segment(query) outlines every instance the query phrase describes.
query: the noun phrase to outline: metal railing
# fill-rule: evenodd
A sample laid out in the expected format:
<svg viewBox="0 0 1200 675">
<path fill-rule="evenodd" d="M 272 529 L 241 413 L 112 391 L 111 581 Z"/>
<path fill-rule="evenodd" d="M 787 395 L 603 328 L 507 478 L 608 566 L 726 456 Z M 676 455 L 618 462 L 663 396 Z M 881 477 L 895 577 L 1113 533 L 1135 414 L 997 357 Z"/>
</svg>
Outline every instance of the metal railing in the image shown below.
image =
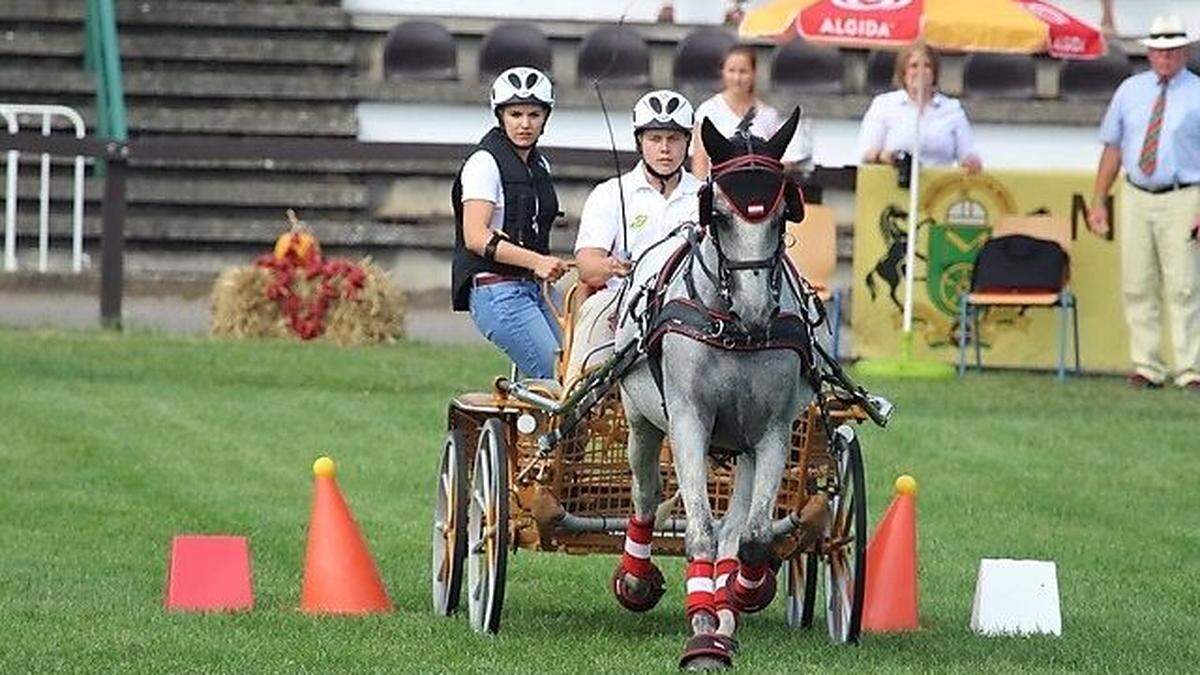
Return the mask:
<svg viewBox="0 0 1200 675">
<path fill-rule="evenodd" d="M 32 116 L 41 118 L 41 136 L 51 136 L 55 116 L 64 118 L 73 126 L 75 139 L 84 139 L 86 132 L 84 121 L 78 112 L 68 107 L 57 105 L 0 104 L 0 117 L 5 121 L 9 135 L 21 132 L 21 116 Z M 6 175 L 4 249 L 4 270 L 15 271 L 18 266 L 17 254 L 18 174 L 21 151 L 11 148 L 5 153 Z M 40 152 L 40 163 L 38 253 L 38 271 L 48 272 L 49 260 L 50 207 L 51 187 L 51 153 Z M 72 270 L 77 273 L 83 270 L 83 225 L 85 156 L 77 153 L 74 157 L 74 171 L 72 217 Z"/>
</svg>

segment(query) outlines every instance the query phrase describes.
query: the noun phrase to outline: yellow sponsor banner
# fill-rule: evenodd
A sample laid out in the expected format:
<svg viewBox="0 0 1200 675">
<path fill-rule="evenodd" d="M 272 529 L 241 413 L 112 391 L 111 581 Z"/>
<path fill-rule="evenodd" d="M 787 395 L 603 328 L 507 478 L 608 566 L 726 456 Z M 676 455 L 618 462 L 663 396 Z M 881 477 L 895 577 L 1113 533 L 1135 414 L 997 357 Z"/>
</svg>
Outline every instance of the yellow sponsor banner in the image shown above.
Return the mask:
<svg viewBox="0 0 1200 675">
<path fill-rule="evenodd" d="M 1119 236 L 1109 240 L 1089 232 L 1086 219 L 1094 173 L 1077 171 L 999 171 L 973 175 L 954 169 L 928 169 L 921 174 L 914 289 L 914 355 L 918 358 L 952 363 L 957 360 L 958 296 L 969 287 L 974 258 L 1000 218 L 1007 216 L 1049 215 L 1070 223 L 1070 288 L 1078 298 L 1081 361 L 1084 370 L 1122 372 L 1129 370 L 1128 341 L 1121 300 Z M 857 356 L 865 358 L 893 358 L 900 355 L 909 191 L 898 187 L 896 170 L 886 166 L 864 166 L 858 170 L 853 260 L 853 346 Z M 1052 368 L 1057 365 L 1059 314 L 1058 308 L 990 308 L 981 316 L 980 341 L 985 366 Z M 968 363 L 972 362 L 974 345 L 968 345 Z M 1069 368 L 1073 359 L 1068 341 L 1067 363 Z M 1115 220 L 1117 207 L 1109 210 Z M 1113 226 L 1119 235 L 1120 221 Z"/>
</svg>

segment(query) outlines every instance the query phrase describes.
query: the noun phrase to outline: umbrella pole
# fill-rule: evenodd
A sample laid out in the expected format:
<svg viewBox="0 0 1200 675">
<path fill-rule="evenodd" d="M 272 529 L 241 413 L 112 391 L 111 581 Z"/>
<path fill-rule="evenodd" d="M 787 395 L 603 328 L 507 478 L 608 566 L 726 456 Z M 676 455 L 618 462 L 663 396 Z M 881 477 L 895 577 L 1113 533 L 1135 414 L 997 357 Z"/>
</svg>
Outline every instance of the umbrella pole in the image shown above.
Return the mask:
<svg viewBox="0 0 1200 675">
<path fill-rule="evenodd" d="M 920 137 L 923 108 L 919 102 L 917 109 L 913 148 L 911 162 L 909 188 L 909 198 L 905 266 L 905 292 L 900 357 L 896 360 L 864 360 L 857 365 L 856 372 L 862 376 L 905 377 L 939 379 L 952 377 L 955 371 L 952 365 L 939 362 L 919 360 L 914 357 L 913 300 L 915 269 L 915 253 L 919 204 L 921 143 Z"/>
</svg>

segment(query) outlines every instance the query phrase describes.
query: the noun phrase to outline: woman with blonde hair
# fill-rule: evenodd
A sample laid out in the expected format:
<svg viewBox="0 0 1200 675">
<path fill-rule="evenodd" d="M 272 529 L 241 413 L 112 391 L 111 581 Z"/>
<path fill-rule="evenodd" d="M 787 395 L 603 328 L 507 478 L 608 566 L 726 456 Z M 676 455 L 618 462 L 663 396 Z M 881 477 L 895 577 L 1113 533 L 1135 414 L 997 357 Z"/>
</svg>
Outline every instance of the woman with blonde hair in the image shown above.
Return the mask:
<svg viewBox="0 0 1200 675">
<path fill-rule="evenodd" d="M 975 148 L 970 124 L 960 102 L 937 91 L 940 64 L 936 54 L 920 44 L 900 52 L 897 56 L 893 81 L 898 89 L 875 96 L 862 122 L 859 138 L 862 162 L 894 164 L 902 153 L 913 154 L 919 116 L 922 163 L 928 165 L 951 165 L 956 163 L 971 173 L 981 171 L 982 164 Z"/>
</svg>

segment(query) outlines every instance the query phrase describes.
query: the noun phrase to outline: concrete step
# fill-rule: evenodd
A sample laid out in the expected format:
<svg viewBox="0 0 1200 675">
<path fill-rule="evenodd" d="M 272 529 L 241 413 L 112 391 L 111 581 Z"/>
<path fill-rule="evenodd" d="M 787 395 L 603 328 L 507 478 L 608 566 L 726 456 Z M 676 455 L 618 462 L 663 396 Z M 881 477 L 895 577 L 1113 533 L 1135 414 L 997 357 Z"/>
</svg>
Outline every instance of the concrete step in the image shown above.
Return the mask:
<svg viewBox="0 0 1200 675">
<path fill-rule="evenodd" d="M 233 216 L 222 218 L 180 215 L 167 217 L 132 214 L 126 218 L 125 236 L 128 241 L 174 245 L 187 243 L 198 244 L 262 244 L 264 253 L 289 228 L 281 213 L 280 218 L 242 217 Z M 448 251 L 454 248 L 454 223 L 406 224 L 382 223 L 366 219 L 326 219 L 317 217 L 305 221 L 319 241 L 325 246 L 381 246 L 431 249 Z M 18 218 L 18 250 L 36 249 L 39 224 L 36 213 L 21 213 Z M 69 216 L 52 216 L 49 229 L 51 241 L 57 246 L 71 239 L 73 225 Z M 552 235 L 552 249 L 562 252 L 570 252 L 576 235 L 575 228 L 560 227 Z M 91 241 L 100 239 L 102 224 L 98 209 L 84 217 L 84 238 Z"/>
<path fill-rule="evenodd" d="M 319 101 L 354 102 L 361 99 L 377 96 L 393 86 L 381 81 L 374 81 L 356 76 L 254 74 L 221 72 L 217 64 L 208 72 L 183 73 L 146 71 L 133 68 L 126 69 L 123 80 L 127 100 L 148 99 L 159 101 L 166 99 Z M 94 93 L 94 83 L 90 75 L 80 70 L 32 66 L 24 68 L 0 70 L 0 92 L 25 94 L 68 95 L 86 95 Z"/>
<path fill-rule="evenodd" d="M 357 134 L 357 117 L 353 106 L 336 103 L 315 103 L 299 104 L 288 102 L 219 101 L 208 105 L 186 102 L 155 105 L 151 102 L 139 100 L 128 104 L 127 121 L 131 134 L 196 134 L 278 136 L 353 137 Z M 53 102 L 69 105 L 82 115 L 89 132 L 94 132 L 96 125 L 95 107 L 86 95 L 70 99 L 55 98 Z M 45 103 L 48 98 L 27 95 L 2 97 L 8 103 Z M 41 131 L 41 120 L 33 116 L 21 116 L 22 131 Z M 58 131 L 73 131 L 73 126 L 66 118 L 56 117 L 52 119 L 52 128 Z"/>
<path fill-rule="evenodd" d="M 181 31 L 157 31 L 151 34 L 120 35 L 122 62 L 127 69 L 141 61 L 198 63 L 209 67 L 212 63 L 267 64 L 293 66 L 321 66 L 354 67 L 355 54 L 353 46 L 345 41 L 330 41 L 323 38 L 300 35 L 287 35 L 265 40 L 257 36 L 231 37 L 215 37 L 191 34 Z M 12 58 L 23 57 L 83 59 L 83 36 L 81 30 L 37 30 L 0 31 L 0 57 Z"/>
<path fill-rule="evenodd" d="M 129 126 L 136 133 L 308 136 L 354 137 L 357 131 L 357 119 L 353 108 L 335 104 L 327 104 L 296 106 L 275 104 L 237 104 L 213 108 L 177 108 L 136 106 L 129 110 Z"/>
<path fill-rule="evenodd" d="M 190 2 L 179 0 L 142 0 L 116 2 L 118 27 L 129 26 L 219 27 L 247 31 L 258 29 L 305 31 L 343 30 L 350 27 L 349 15 L 336 6 L 316 6 L 305 4 Z M 85 11 L 84 3 L 79 0 L 5 0 L 0 6 L 0 22 L 34 22 L 66 24 L 82 23 Z"/>
<path fill-rule="evenodd" d="M 253 180 L 193 179 L 185 182 L 169 176 L 135 176 L 129 178 L 127 186 L 127 201 L 132 207 L 140 204 L 188 207 L 211 207 L 300 208 L 364 209 L 368 206 L 368 189 L 364 186 L 351 183 L 338 183 L 287 176 L 272 180 L 268 177 Z M 71 178 L 55 175 L 51 178 L 51 199 L 62 205 L 69 204 L 73 183 Z M 23 180 L 18 183 L 18 194 L 23 209 L 38 198 L 39 186 L 36 180 Z M 103 192 L 103 179 L 90 177 L 85 180 L 85 200 L 98 205 Z"/>
</svg>

